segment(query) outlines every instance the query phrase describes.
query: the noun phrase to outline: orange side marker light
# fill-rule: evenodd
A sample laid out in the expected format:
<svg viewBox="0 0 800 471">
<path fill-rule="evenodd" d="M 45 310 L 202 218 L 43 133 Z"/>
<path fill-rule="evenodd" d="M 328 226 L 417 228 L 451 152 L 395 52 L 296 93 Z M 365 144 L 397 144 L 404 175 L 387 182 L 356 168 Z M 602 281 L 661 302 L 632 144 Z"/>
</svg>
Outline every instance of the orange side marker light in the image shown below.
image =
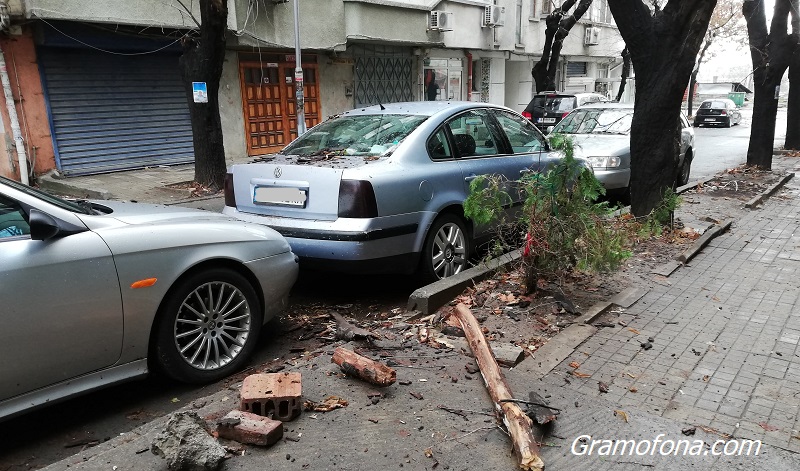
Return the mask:
<svg viewBox="0 0 800 471">
<path fill-rule="evenodd" d="M 146 278 L 148 279 L 143 279 L 135 282 L 131 284 L 131 288 L 133 289 L 144 288 L 152 286 L 156 283 L 157 279 L 158 278 Z"/>
</svg>

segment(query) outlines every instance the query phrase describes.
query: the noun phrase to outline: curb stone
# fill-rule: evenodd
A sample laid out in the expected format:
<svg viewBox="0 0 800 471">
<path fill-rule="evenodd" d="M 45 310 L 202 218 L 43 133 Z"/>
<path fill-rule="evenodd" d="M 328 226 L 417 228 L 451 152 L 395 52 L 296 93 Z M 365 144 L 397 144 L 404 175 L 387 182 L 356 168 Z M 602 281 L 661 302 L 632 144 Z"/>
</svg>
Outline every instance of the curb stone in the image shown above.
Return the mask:
<svg viewBox="0 0 800 471">
<path fill-rule="evenodd" d="M 64 177 L 57 177 L 54 172 L 50 172 L 38 178 L 38 183 L 41 188 L 59 194 L 64 194 L 81 198 L 104 200 L 110 200 L 115 198 L 111 192 L 105 189 L 88 189 L 73 185 L 62 179 Z"/>
<path fill-rule="evenodd" d="M 407 309 L 411 311 L 419 311 L 423 316 L 431 314 L 451 301 L 467 287 L 478 281 L 485 279 L 499 269 L 521 258 L 521 250 L 518 249 L 461 272 L 453 276 L 439 280 L 431 284 L 422 287 L 414 291 L 409 297 Z"/>
<path fill-rule="evenodd" d="M 705 231 L 701 237 L 695 241 L 693 245 L 675 259 L 682 264 L 686 263 L 699 253 L 710 241 L 729 229 L 734 220 L 730 219 L 719 225 L 714 225 Z"/>
<path fill-rule="evenodd" d="M 768 198 L 784 185 L 796 175 L 793 172 L 783 176 L 780 181 L 775 184 L 759 195 L 755 197 L 746 203 L 745 207 L 749 209 L 754 209 L 757 205 L 761 204 Z"/>
</svg>

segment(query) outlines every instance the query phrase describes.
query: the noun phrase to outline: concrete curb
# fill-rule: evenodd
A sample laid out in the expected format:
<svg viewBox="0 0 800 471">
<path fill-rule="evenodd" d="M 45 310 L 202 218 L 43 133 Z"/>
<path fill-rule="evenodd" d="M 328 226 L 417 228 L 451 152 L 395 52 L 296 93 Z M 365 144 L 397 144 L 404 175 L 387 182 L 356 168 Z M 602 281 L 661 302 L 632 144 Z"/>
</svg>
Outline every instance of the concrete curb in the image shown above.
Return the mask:
<svg viewBox="0 0 800 471">
<path fill-rule="evenodd" d="M 676 194 L 681 194 L 687 191 L 695 188 L 699 185 L 702 185 L 715 178 L 715 176 L 708 176 L 710 177 L 705 177 L 701 179 L 687 183 L 687 184 L 675 189 Z"/>
<path fill-rule="evenodd" d="M 745 204 L 745 207 L 749 209 L 754 209 L 757 205 L 761 204 L 796 175 L 794 173 L 790 173 L 780 178 L 782 179 L 764 192 L 757 196 L 752 199 Z"/>
<path fill-rule="evenodd" d="M 422 315 L 429 315 L 452 300 L 468 286 L 489 276 L 502 267 L 521 258 L 521 251 L 518 249 L 466 270 L 458 274 L 438 281 L 415 290 L 409 297 L 408 306 L 409 311 L 420 311 Z"/>
<path fill-rule="evenodd" d="M 695 241 L 695 243 L 675 259 L 682 264 L 686 263 L 699 253 L 711 240 L 729 229 L 733 222 L 732 219 L 724 222 L 720 225 L 712 225 L 712 227 L 705 231 L 703 235 Z"/>
<path fill-rule="evenodd" d="M 66 179 L 62 179 L 55 177 L 53 171 L 38 178 L 38 183 L 41 188 L 49 192 L 71 196 L 79 198 L 106 200 L 114 199 L 114 195 L 110 191 L 103 189 L 89 189 L 70 184 Z"/>
</svg>

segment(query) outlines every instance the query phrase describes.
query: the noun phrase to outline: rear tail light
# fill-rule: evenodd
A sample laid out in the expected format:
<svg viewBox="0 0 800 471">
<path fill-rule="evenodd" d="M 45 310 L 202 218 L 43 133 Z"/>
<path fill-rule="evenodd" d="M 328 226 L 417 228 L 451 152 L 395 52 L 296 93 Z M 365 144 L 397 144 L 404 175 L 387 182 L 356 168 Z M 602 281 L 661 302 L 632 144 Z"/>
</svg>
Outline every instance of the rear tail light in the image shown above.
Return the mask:
<svg viewBox="0 0 800 471">
<path fill-rule="evenodd" d="M 224 201 L 226 206 L 232 207 L 236 208 L 236 202 L 233 183 L 233 173 L 226 173 L 224 180 Z"/>
<path fill-rule="evenodd" d="M 359 180 L 341 180 L 339 189 L 338 212 L 338 217 L 357 218 L 372 218 L 378 216 L 377 205 L 374 191 L 372 185 L 369 181 Z"/>
<path fill-rule="evenodd" d="M 531 113 L 527 111 L 523 111 L 522 114 L 522 116 L 529 120 L 533 119 L 532 118 L 532 114 Z"/>
<path fill-rule="evenodd" d="M 719 113 L 723 116 L 727 115 L 727 112 L 724 110 L 723 110 Z"/>
<path fill-rule="evenodd" d="M 568 112 L 564 112 L 561 117 L 562 119 L 568 115 L 570 113 Z"/>
</svg>

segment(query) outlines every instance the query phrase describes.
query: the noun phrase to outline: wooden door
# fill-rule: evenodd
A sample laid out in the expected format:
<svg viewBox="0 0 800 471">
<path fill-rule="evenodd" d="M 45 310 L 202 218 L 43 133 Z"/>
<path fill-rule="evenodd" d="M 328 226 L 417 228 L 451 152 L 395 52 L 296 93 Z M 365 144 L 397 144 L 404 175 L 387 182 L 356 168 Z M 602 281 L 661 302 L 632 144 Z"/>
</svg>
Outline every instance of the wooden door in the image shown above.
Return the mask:
<svg viewBox="0 0 800 471">
<path fill-rule="evenodd" d="M 240 77 L 248 155 L 262 155 L 279 151 L 297 136 L 296 104 L 293 63 L 274 63 L 240 62 Z M 304 64 L 304 87 L 305 119 L 308 128 L 319 122 L 319 93 L 317 69 L 316 64 Z"/>
</svg>

